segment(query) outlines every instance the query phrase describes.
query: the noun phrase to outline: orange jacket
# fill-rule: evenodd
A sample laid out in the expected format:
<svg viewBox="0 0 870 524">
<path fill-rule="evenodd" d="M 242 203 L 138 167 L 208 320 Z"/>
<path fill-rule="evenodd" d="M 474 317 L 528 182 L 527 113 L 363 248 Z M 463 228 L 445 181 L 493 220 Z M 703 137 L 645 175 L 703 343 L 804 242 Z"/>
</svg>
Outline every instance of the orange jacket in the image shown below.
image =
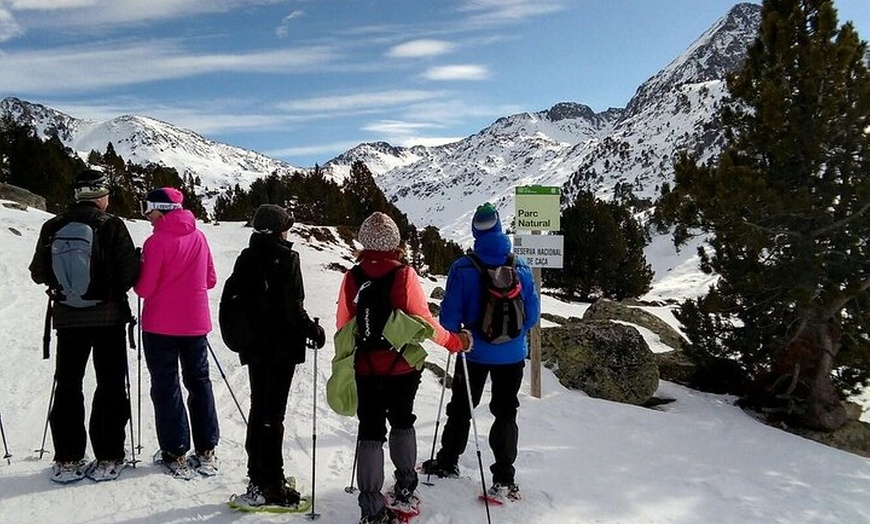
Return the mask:
<svg viewBox="0 0 870 524">
<path fill-rule="evenodd" d="M 421 317 L 435 329 L 434 342 L 452 351 L 461 350 L 462 344 L 457 334 L 445 330 L 432 316 L 428 306 L 428 302 L 416 272 L 411 266 L 405 266 L 397 272 L 390 295 L 391 302 L 394 308 L 399 309 L 410 315 Z M 391 349 L 372 351 L 357 359 L 355 365 L 356 373 L 361 375 L 378 374 L 404 374 L 415 370 L 402 358 L 397 358 L 397 353 Z M 363 250 L 358 262 L 366 276 L 377 278 L 386 274 L 395 267 L 402 265 L 395 253 Z M 357 293 L 358 286 L 349 270 L 344 276 L 339 293 L 336 315 L 336 332 L 355 316 L 356 310 L 353 300 Z"/>
</svg>

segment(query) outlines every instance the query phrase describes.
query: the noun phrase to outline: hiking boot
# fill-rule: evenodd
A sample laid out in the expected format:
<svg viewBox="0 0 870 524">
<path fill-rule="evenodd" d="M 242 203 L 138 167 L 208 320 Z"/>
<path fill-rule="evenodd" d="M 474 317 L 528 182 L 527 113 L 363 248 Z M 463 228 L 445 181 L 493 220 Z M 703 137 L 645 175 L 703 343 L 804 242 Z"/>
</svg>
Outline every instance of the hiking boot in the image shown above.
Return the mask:
<svg viewBox="0 0 870 524">
<path fill-rule="evenodd" d="M 235 495 L 231 496 L 231 501 L 236 501 L 240 504 L 255 507 L 265 505 L 267 502 L 259 487 L 252 483 L 249 483 L 245 493 L 237 496 Z"/>
<path fill-rule="evenodd" d="M 493 485 L 489 488 L 488 493 L 489 496 L 502 501 L 508 501 L 513 502 L 521 500 L 522 498 L 518 485 L 514 483 L 493 483 Z"/>
<path fill-rule="evenodd" d="M 115 460 L 98 460 L 93 463 L 87 472 L 87 477 L 97 482 L 117 479 L 121 472 L 128 464 L 124 459 L 117 459 Z"/>
<path fill-rule="evenodd" d="M 87 458 L 70 461 L 55 461 L 52 466 L 52 471 L 50 479 L 54 482 L 61 483 L 68 483 L 77 481 L 84 478 L 89 468 L 90 462 Z"/>
<path fill-rule="evenodd" d="M 187 480 L 192 479 L 195 474 L 194 470 L 190 467 L 188 459 L 186 455 L 176 455 L 166 452 L 161 453 L 162 462 L 167 469 L 170 475 L 176 478 Z"/>
<path fill-rule="evenodd" d="M 205 476 L 213 476 L 217 474 L 218 470 L 218 461 L 214 449 L 210 449 L 202 452 L 203 453 L 198 452 L 190 458 L 190 465 L 199 473 Z"/>
<path fill-rule="evenodd" d="M 294 507 L 298 506 L 301 500 L 301 496 L 299 492 L 283 483 L 281 484 L 271 484 L 262 488 L 262 494 L 265 499 L 265 504 L 289 507 Z"/>
<path fill-rule="evenodd" d="M 423 462 L 421 466 L 421 472 L 428 475 L 434 475 L 440 478 L 458 478 L 460 473 L 459 468 L 457 464 L 440 464 L 437 459 L 431 459 Z"/>
<path fill-rule="evenodd" d="M 415 514 L 419 513 L 419 504 L 420 500 L 415 490 L 406 488 L 401 488 L 395 486 L 385 493 L 386 504 L 388 508 L 397 512 L 408 514 L 409 513 Z"/>
<path fill-rule="evenodd" d="M 391 509 L 384 507 L 375 515 L 361 517 L 359 524 L 398 524 L 399 521 Z"/>
</svg>

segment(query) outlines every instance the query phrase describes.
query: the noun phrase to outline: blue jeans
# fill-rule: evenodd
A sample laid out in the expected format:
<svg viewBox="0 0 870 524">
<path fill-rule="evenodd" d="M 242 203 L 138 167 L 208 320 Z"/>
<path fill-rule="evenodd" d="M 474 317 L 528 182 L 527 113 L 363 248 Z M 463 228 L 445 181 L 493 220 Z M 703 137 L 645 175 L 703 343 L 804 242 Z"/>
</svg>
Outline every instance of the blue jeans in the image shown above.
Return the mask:
<svg viewBox="0 0 870 524">
<path fill-rule="evenodd" d="M 219 439 L 219 426 L 209 372 L 206 336 L 170 336 L 144 332 L 143 345 L 147 364 L 151 377 L 151 397 L 154 407 L 158 442 L 162 451 L 175 456 L 185 455 L 190 449 L 190 440 L 192 431 L 194 448 L 198 453 L 214 449 Z M 188 393 L 187 406 L 190 412 L 190 424 L 183 400 L 179 382 L 179 361 L 184 385 Z"/>
</svg>

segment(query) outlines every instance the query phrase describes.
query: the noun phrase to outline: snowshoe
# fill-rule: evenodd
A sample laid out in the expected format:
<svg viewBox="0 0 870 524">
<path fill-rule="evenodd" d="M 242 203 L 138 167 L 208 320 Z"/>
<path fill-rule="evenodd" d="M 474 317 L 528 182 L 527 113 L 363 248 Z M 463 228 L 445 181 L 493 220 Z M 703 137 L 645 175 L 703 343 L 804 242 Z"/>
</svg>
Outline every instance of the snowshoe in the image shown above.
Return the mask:
<svg viewBox="0 0 870 524">
<path fill-rule="evenodd" d="M 488 502 L 500 505 L 511 502 L 516 502 L 522 499 L 522 496 L 519 490 L 519 486 L 513 483 L 494 483 L 488 490 L 485 498 Z M 480 495 L 480 499 L 484 499 L 484 495 Z"/>
<path fill-rule="evenodd" d="M 84 478 L 88 472 L 92 462 L 85 458 L 75 461 L 57 461 L 53 463 L 50 480 L 57 483 L 64 484 L 75 482 Z"/>
<path fill-rule="evenodd" d="M 388 491 L 385 495 L 386 506 L 394 515 L 398 520 L 398 524 L 404 524 L 409 522 L 420 514 L 420 506 L 421 500 L 419 496 L 415 491 L 406 493 L 397 492 L 394 487 L 393 491 Z"/>
<path fill-rule="evenodd" d="M 403 520 L 392 510 L 388 507 L 384 506 L 376 515 L 363 516 L 359 521 L 359 524 L 402 524 L 405 522 L 409 522 L 409 520 Z"/>
<path fill-rule="evenodd" d="M 208 477 L 216 475 L 218 472 L 218 460 L 213 449 L 205 451 L 202 453 L 191 454 L 189 458 L 189 466 L 203 476 Z"/>
<path fill-rule="evenodd" d="M 233 509 L 249 512 L 286 513 L 301 513 L 307 511 L 311 508 L 311 502 L 309 498 L 300 496 L 295 489 L 295 482 L 292 478 L 278 488 L 269 488 L 263 490 L 250 482 L 245 493 L 231 495 L 228 501 L 228 506 Z"/>
<path fill-rule="evenodd" d="M 190 467 L 188 459 L 185 455 L 176 456 L 159 450 L 154 457 L 154 463 L 158 465 L 162 465 L 167 473 L 172 477 L 183 480 L 192 480 L 196 475 L 196 471 Z"/>
<path fill-rule="evenodd" d="M 430 459 L 423 462 L 420 468 L 421 473 L 429 475 L 434 475 L 440 478 L 459 478 L 460 474 L 459 468 L 457 464 L 440 464 L 437 459 Z"/>
<path fill-rule="evenodd" d="M 129 463 L 124 460 L 97 460 L 89 468 L 86 474 L 88 478 L 97 482 L 114 480 L 117 479 L 123 469 L 127 467 Z"/>
</svg>

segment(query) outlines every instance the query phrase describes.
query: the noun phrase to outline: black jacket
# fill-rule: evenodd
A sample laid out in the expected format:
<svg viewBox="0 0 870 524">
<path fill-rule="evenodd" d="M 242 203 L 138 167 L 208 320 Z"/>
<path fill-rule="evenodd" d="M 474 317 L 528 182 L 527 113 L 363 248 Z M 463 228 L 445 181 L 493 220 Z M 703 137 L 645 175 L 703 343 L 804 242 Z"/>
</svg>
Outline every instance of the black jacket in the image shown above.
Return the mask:
<svg viewBox="0 0 870 524">
<path fill-rule="evenodd" d="M 75 202 L 63 213 L 52 218 L 43 224 L 32 261 L 29 267 L 32 280 L 38 284 L 46 284 L 50 290 L 58 286 L 52 269 L 51 254 L 51 239 L 58 230 L 69 222 L 76 221 L 87 223 L 95 230 L 97 252 L 92 255 L 93 277 L 86 298 L 104 300 L 100 304 L 86 308 L 74 308 L 55 302 L 53 319 L 55 328 L 104 326 L 125 324 L 133 319 L 126 294 L 137 281 L 139 274 L 139 257 L 127 228 L 122 219 L 101 211 L 93 201 Z"/>
<path fill-rule="evenodd" d="M 261 279 L 265 277 L 268 291 L 259 297 L 258 303 L 252 307 L 257 328 L 251 354 L 240 354 L 243 362 L 261 357 L 268 358 L 279 352 L 290 352 L 291 362 L 304 363 L 306 340 L 311 331 L 313 322 L 304 307 L 304 289 L 298 252 L 292 250 L 292 244 L 276 235 L 252 233 L 248 248 L 243 249 L 236 261 L 234 272 L 241 271 L 248 274 L 245 278 Z"/>
</svg>

